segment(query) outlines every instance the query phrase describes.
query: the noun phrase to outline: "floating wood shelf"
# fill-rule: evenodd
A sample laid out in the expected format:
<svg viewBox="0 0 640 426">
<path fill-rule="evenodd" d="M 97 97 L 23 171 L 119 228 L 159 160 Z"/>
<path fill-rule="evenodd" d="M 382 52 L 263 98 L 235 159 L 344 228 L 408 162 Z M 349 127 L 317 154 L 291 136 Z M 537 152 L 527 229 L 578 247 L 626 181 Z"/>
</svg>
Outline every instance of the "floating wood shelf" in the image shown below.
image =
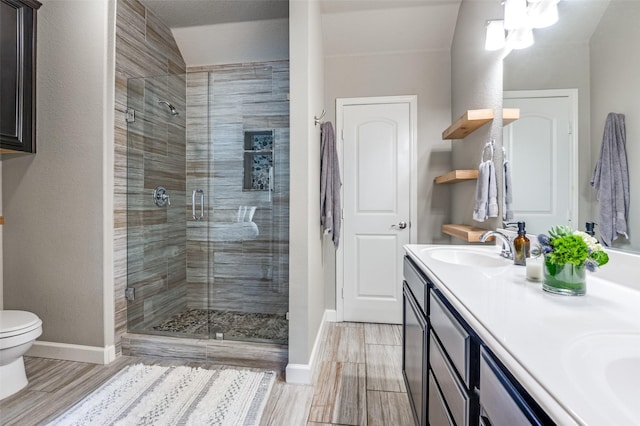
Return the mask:
<svg viewBox="0 0 640 426">
<path fill-rule="evenodd" d="M 478 169 L 474 170 L 454 170 L 442 175 L 435 178 L 435 184 L 447 184 L 461 182 L 463 181 L 477 179 L 478 175 Z"/>
<path fill-rule="evenodd" d="M 503 126 L 505 126 L 509 124 L 514 121 L 518 120 L 520 116 L 520 109 L 518 108 L 507 108 L 503 109 Z"/>
<path fill-rule="evenodd" d="M 480 242 L 481 235 L 488 231 L 487 229 L 479 228 L 467 225 L 451 224 L 442 225 L 442 231 L 443 233 L 463 240 L 469 242 Z M 486 241 L 492 241 L 495 237 L 489 237 Z"/>
<path fill-rule="evenodd" d="M 457 120 L 442 133 L 442 139 L 447 140 L 458 139 L 462 139 L 480 127 L 494 119 L 494 114 L 493 109 L 481 109 L 479 110 L 468 110 Z"/>
</svg>

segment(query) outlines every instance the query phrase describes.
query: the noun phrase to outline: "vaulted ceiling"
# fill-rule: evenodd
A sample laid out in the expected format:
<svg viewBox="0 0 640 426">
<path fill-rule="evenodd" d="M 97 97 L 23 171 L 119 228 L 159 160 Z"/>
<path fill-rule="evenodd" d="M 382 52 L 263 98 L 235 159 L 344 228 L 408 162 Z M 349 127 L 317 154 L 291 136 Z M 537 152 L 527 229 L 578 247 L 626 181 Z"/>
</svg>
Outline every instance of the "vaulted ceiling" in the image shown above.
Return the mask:
<svg viewBox="0 0 640 426">
<path fill-rule="evenodd" d="M 324 53 L 329 56 L 336 55 L 371 54 L 404 51 L 445 50 L 450 49 L 459 7 L 461 0 L 321 0 L 321 9 L 323 16 Z M 144 5 L 151 10 L 171 28 L 177 28 L 287 18 L 289 11 L 289 0 L 141 0 Z"/>
</svg>

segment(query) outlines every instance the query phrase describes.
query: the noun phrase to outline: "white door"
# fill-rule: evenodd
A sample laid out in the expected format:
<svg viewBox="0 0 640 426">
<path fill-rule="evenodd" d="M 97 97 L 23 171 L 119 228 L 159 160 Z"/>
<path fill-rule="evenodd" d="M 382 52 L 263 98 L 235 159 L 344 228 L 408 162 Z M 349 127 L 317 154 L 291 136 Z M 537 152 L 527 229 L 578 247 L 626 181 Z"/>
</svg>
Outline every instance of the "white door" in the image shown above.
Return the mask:
<svg viewBox="0 0 640 426">
<path fill-rule="evenodd" d="M 394 101 L 389 99 L 385 101 L 357 104 L 339 103 L 338 108 L 342 125 L 343 210 L 344 214 L 342 244 L 343 266 L 343 320 L 380 323 L 402 323 L 403 245 L 411 243 L 412 139 L 415 135 L 412 125 L 412 104 L 408 101 Z"/>
<path fill-rule="evenodd" d="M 574 151 L 572 130 L 573 100 L 570 96 L 547 91 L 531 91 L 523 95 L 523 92 L 505 93 L 504 108 L 520 108 L 520 118 L 506 127 L 504 131 L 504 144 L 507 157 L 511 164 L 514 221 L 525 221 L 528 233 L 545 233 L 553 226 L 563 224 L 577 226 L 574 217 L 578 210 L 574 207 L 573 200 L 575 163 L 573 159 Z"/>
</svg>

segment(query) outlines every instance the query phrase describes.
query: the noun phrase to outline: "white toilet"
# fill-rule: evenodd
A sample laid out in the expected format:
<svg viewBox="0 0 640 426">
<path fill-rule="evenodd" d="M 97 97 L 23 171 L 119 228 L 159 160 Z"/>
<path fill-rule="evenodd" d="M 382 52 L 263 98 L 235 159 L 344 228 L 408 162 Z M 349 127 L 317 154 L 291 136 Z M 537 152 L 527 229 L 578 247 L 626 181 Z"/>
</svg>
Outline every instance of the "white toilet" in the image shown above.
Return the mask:
<svg viewBox="0 0 640 426">
<path fill-rule="evenodd" d="M 28 382 L 26 377 L 23 356 L 27 350 L 31 347 L 34 342 L 42 333 L 42 321 L 34 314 L 30 312 L 14 310 L 0 310 L 0 400 L 5 398 L 17 392 L 26 386 Z"/>
</svg>

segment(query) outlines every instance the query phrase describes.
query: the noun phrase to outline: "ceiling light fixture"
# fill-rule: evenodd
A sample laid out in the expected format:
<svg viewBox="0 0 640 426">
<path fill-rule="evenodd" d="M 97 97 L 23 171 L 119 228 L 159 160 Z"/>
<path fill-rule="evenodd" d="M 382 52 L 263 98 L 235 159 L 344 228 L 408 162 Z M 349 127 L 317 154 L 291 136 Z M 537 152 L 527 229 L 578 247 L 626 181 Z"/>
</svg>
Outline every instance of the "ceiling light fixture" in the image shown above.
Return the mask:
<svg viewBox="0 0 640 426">
<path fill-rule="evenodd" d="M 506 30 L 514 30 L 519 28 L 525 25 L 528 20 L 527 9 L 527 0 L 505 0 L 504 5 L 504 26 Z"/>
<path fill-rule="evenodd" d="M 494 51 L 499 50 L 505 47 L 505 35 L 504 20 L 487 20 L 486 36 L 485 45 L 485 50 L 490 51 Z"/>
<path fill-rule="evenodd" d="M 534 43 L 534 38 L 532 29 L 528 28 L 521 28 L 517 30 L 514 30 L 512 34 L 509 35 L 509 44 L 511 48 L 516 49 L 523 49 L 532 46 Z"/>
<path fill-rule="evenodd" d="M 558 4 L 560 0 L 505 0 L 503 4 L 504 6 L 504 20 L 487 20 L 485 46 L 485 50 L 491 51 L 495 50 L 499 50 L 505 47 L 509 49 L 522 49 L 531 46 L 534 42 L 533 29 L 545 28 L 555 24 L 558 20 Z M 505 29 L 508 33 L 505 39 Z"/>
<path fill-rule="evenodd" d="M 530 5 L 530 10 L 528 13 L 532 28 L 546 28 L 554 24 L 558 21 L 558 5 L 559 0 L 549 0 L 545 1 L 540 1 Z"/>
</svg>

